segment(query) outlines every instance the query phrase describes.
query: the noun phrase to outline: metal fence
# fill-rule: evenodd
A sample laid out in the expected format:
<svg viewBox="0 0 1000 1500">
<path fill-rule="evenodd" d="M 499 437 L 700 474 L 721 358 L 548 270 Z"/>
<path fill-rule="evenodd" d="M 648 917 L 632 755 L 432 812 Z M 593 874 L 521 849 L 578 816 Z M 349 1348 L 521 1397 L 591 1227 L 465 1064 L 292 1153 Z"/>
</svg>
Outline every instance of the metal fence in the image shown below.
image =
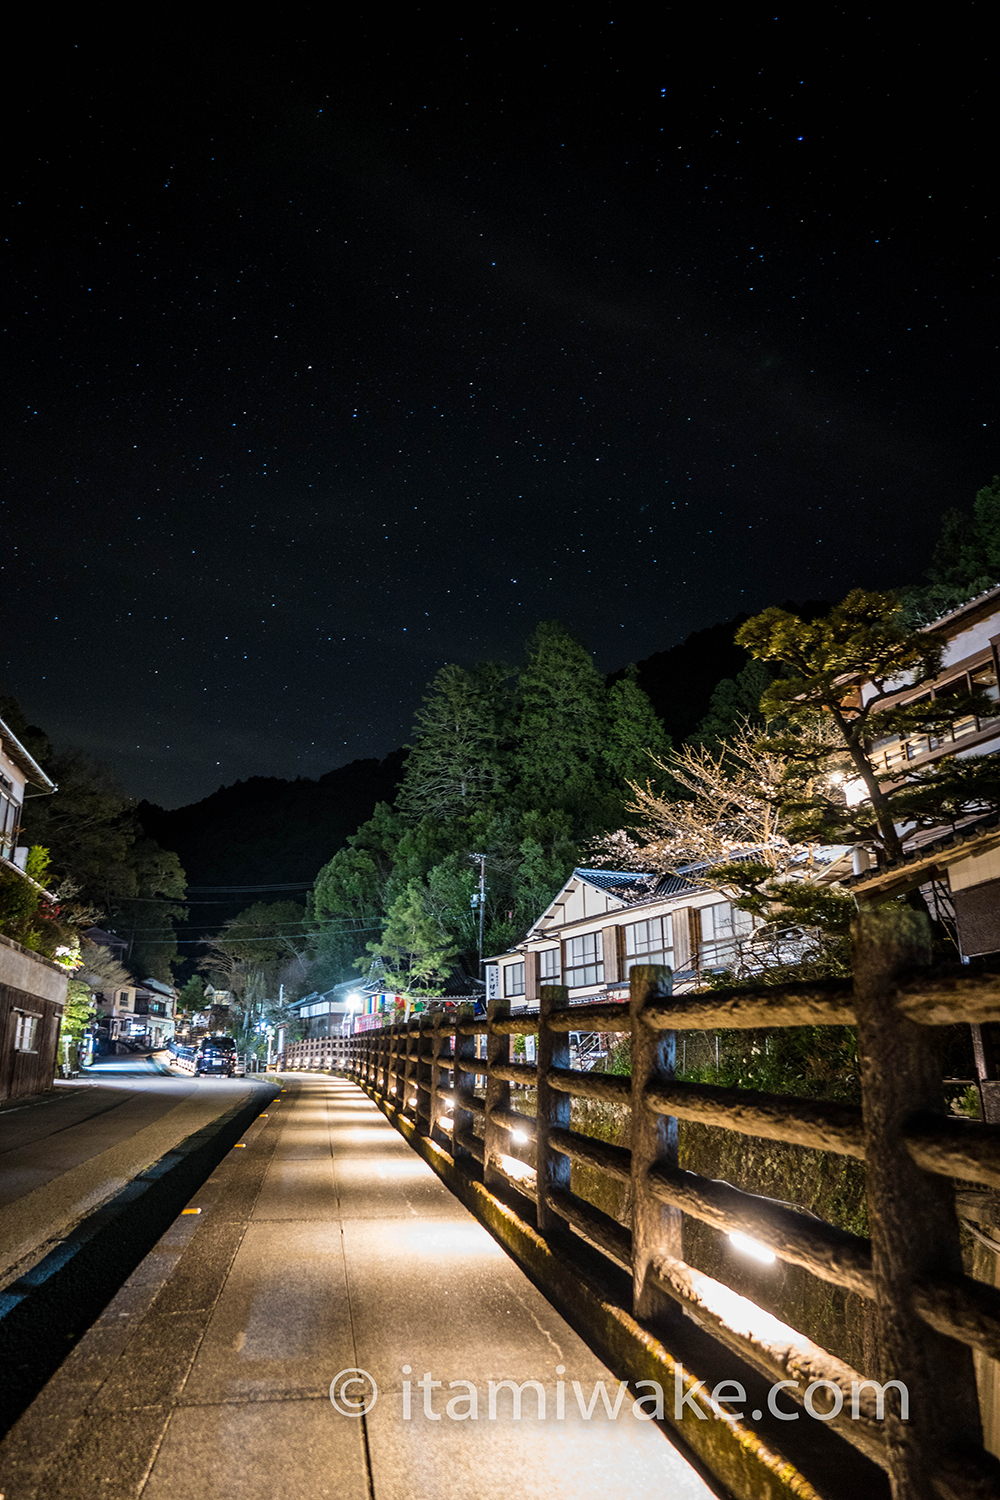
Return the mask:
<svg viewBox="0 0 1000 1500">
<path fill-rule="evenodd" d="M 517 1192 L 533 1204 L 538 1230 L 566 1238 L 567 1225 L 632 1275 L 634 1316 L 661 1331 L 685 1308 L 725 1346 L 773 1381 L 821 1382 L 829 1425 L 888 1472 L 895 1500 L 961 1500 L 1000 1495 L 1000 1464 L 983 1447 L 973 1350 L 1000 1359 L 1000 1292 L 963 1272 L 954 1180 L 1000 1189 L 1000 1127 L 947 1115 L 943 1109 L 937 1026 L 1000 1021 L 1000 973 L 931 972 L 926 920 L 904 904 L 892 903 L 859 914 L 853 940 L 853 980 L 671 996 L 670 970 L 652 967 L 632 970 L 630 1005 L 611 1002 L 569 1007 L 565 987 L 544 987 L 538 1012 L 511 1016 L 507 1004 L 493 1001 L 488 1019 L 423 1016 L 348 1041 L 346 1071 L 432 1139 L 487 1186 Z M 881 1369 L 865 1374 L 889 1383 L 882 1416 L 871 1379 L 682 1259 L 682 1215 L 752 1240 L 785 1262 L 873 1302 Z M 862 1106 L 679 1081 L 674 1075 L 677 1032 L 785 1027 L 856 1025 L 861 1066 Z M 678 1166 L 679 1118 L 865 1161 L 870 1239 Z M 568 1033 L 629 1030 L 631 1036 L 631 1077 L 571 1068 Z M 628 1148 L 569 1127 L 573 1097 L 631 1107 Z M 631 1190 L 620 1222 L 571 1190 L 570 1172 L 576 1162 Z M 512 1061 L 511 1038 L 537 1033 L 535 1064 Z M 535 1114 L 512 1108 L 512 1086 L 535 1091 Z M 517 1140 L 533 1142 L 535 1169 L 530 1171 Z"/>
</svg>

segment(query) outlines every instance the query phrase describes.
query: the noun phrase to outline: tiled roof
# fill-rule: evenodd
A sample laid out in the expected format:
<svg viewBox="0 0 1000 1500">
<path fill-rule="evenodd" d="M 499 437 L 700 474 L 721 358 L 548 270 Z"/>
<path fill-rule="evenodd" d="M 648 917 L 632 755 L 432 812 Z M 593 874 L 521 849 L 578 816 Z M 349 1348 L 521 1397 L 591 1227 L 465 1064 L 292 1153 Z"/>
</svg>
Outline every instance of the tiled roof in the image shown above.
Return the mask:
<svg viewBox="0 0 1000 1500">
<path fill-rule="evenodd" d="M 995 812 L 985 816 L 973 819 L 962 826 L 939 837 L 927 839 L 905 850 L 901 861 L 886 862 L 882 867 L 843 877 L 839 883 L 846 888 L 854 890 L 876 889 L 899 880 L 910 870 L 916 870 L 923 866 L 929 867 L 939 860 L 943 864 L 955 863 L 966 852 L 974 853 L 976 844 L 993 842 L 1000 827 L 1000 813 Z"/>
<path fill-rule="evenodd" d="M 957 606 L 931 621 L 920 629 L 926 632 L 937 631 L 950 622 L 958 620 L 963 614 L 981 606 L 995 597 L 1000 604 L 1000 584 L 995 584 L 986 590 Z"/>
<path fill-rule="evenodd" d="M 5 752 L 24 774 L 29 782 L 44 789 L 48 794 L 57 791 L 57 786 L 38 764 L 26 749 L 20 743 L 6 724 L 0 719 L 0 736 Z"/>
<path fill-rule="evenodd" d="M 573 871 L 575 876 L 619 899 L 628 905 L 672 895 L 694 887 L 692 882 L 678 875 L 652 872 L 618 871 L 578 868 Z"/>
</svg>

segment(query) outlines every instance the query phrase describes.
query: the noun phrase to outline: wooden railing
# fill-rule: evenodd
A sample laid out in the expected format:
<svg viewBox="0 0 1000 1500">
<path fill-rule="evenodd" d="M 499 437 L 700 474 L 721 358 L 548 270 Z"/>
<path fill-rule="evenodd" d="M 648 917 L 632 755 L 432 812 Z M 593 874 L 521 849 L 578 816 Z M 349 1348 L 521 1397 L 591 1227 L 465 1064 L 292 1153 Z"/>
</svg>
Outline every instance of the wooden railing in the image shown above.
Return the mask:
<svg viewBox="0 0 1000 1500">
<path fill-rule="evenodd" d="M 543 987 L 538 1012 L 512 1016 L 506 1003 L 492 1002 L 488 1019 L 422 1016 L 350 1040 L 347 1071 L 451 1155 L 456 1165 L 534 1204 L 538 1231 L 566 1239 L 567 1225 L 632 1275 L 634 1314 L 660 1331 L 685 1307 L 722 1343 L 770 1379 L 828 1383 L 829 1410 L 844 1403 L 827 1424 L 887 1471 L 895 1500 L 961 1500 L 1000 1495 L 1000 1464 L 983 1447 L 973 1350 L 1000 1359 L 1000 1292 L 963 1272 L 954 1179 L 1000 1188 L 1000 1128 L 944 1114 L 935 1026 L 1000 1021 L 1000 974 L 919 972 L 930 956 L 926 920 L 906 905 L 891 903 L 859 914 L 853 940 L 853 984 L 839 981 L 672 997 L 669 969 L 633 968 L 630 1003 L 570 1004 L 564 987 Z M 682 1259 L 682 1222 L 685 1214 L 727 1233 L 740 1232 L 784 1262 L 873 1302 L 881 1368 L 866 1374 L 889 1386 L 882 1416 L 869 1378 Z M 674 1077 L 676 1032 L 722 1028 L 780 1028 L 804 1026 L 857 1026 L 862 1107 L 685 1082 Z M 806 1213 L 679 1168 L 677 1121 L 683 1119 L 864 1160 L 871 1239 L 862 1238 Z M 579 1071 L 570 1067 L 569 1032 L 630 1032 L 631 1076 Z M 573 1097 L 630 1106 L 628 1148 L 570 1128 Z M 630 1187 L 627 1223 L 602 1211 L 570 1188 L 573 1162 Z M 534 1065 L 511 1059 L 511 1038 L 538 1034 Z M 536 1110 L 530 1114 L 512 1104 L 512 1087 L 535 1090 Z M 533 1143 L 534 1171 L 525 1164 L 530 1154 L 516 1138 Z"/>
</svg>

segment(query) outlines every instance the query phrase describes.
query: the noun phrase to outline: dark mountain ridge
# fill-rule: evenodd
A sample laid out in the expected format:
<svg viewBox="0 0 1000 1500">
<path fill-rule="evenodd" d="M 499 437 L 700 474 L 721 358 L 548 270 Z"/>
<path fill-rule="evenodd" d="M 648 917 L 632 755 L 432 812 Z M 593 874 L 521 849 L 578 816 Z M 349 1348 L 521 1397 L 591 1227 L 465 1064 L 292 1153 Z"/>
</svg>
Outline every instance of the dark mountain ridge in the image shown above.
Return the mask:
<svg viewBox="0 0 1000 1500">
<path fill-rule="evenodd" d="M 253 777 L 222 788 L 196 803 L 169 811 L 144 801 L 137 810 L 145 832 L 164 847 L 177 852 L 191 886 L 246 885 L 311 881 L 331 856 L 372 812 L 379 801 L 393 802 L 406 752 L 397 749 L 383 760 L 360 759 L 326 773 L 318 779 Z M 250 899 L 237 898 L 236 912 Z"/>
</svg>

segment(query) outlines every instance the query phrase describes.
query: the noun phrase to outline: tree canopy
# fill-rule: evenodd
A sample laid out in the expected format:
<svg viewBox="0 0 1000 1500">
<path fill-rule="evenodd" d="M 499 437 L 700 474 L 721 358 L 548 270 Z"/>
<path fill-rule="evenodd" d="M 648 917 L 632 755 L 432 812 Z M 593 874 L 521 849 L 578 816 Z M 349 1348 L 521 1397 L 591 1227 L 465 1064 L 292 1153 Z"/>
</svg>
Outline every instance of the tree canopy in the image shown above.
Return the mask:
<svg viewBox="0 0 1000 1500">
<path fill-rule="evenodd" d="M 910 765 L 883 771 L 873 761 L 876 746 L 895 737 L 940 735 L 962 713 L 988 714 L 993 710 L 984 697 L 962 693 L 938 697 L 926 693 L 899 704 L 899 690 L 929 684 L 940 674 L 944 640 L 934 632 L 908 627 L 897 595 L 855 589 L 825 617 L 807 622 L 786 609 L 770 608 L 745 623 L 736 637 L 759 660 L 782 665 L 785 674 L 769 686 L 760 705 L 767 720 L 781 720 L 788 726 L 766 742 L 789 760 L 781 802 L 792 834 L 828 842 L 843 839 L 872 843 L 890 863 L 903 857 L 901 825 L 946 825 L 997 804 L 999 756 L 982 756 L 966 762 L 949 755 L 918 768 Z M 817 724 L 833 726 L 831 735 L 816 734 Z"/>
<path fill-rule="evenodd" d="M 900 590 L 901 596 L 910 624 L 928 623 L 977 595 L 1000 584 L 1000 476 L 994 476 L 993 481 L 977 492 L 971 513 L 953 507 L 943 513 L 940 533 L 930 566 L 926 573 L 927 585 Z"/>
<path fill-rule="evenodd" d="M 170 982 L 177 951 L 174 923 L 185 918 L 185 874 L 176 855 L 143 835 L 133 800 L 125 795 L 107 768 L 75 749 L 56 753 L 43 731 L 28 723 L 16 699 L 0 699 L 0 715 L 57 785 L 55 794 L 27 797 L 22 811 L 22 837 L 29 846 L 48 855 L 43 882 L 52 893 L 56 905 L 36 903 L 37 915 L 19 929 L 21 940 L 49 951 L 54 944 L 65 944 L 99 921 L 130 938 L 129 965 L 135 975 Z M 9 899 L 25 899 L 23 893 L 13 893 Z"/>
<path fill-rule="evenodd" d="M 430 893 L 420 882 L 412 880 L 392 904 L 380 939 L 366 944 L 368 954 L 383 959 L 387 983 L 399 992 L 423 995 L 439 995 L 459 950 L 451 941 L 431 908 Z M 355 967 L 368 968 L 370 961 L 359 957 Z"/>
<path fill-rule="evenodd" d="M 452 663 L 442 668 L 432 681 L 416 718 L 415 737 L 395 804 L 408 818 L 466 816 L 499 795 L 505 780 L 505 738 L 509 731 L 510 709 L 510 670 L 499 663 L 485 662 L 468 670 Z"/>
<path fill-rule="evenodd" d="M 486 857 L 486 896 L 483 918 L 485 953 L 509 947 L 557 890 L 578 857 L 580 842 L 620 821 L 627 796 L 625 779 L 650 772 L 649 752 L 665 755 L 670 743 L 632 669 L 609 684 L 581 643 L 559 622 L 548 621 L 533 632 L 519 673 L 494 662 L 441 668 L 427 688 L 395 808 L 383 803 L 320 871 L 311 898 L 316 983 L 345 978 L 362 951 L 379 955 L 398 977 L 409 974 L 412 983 L 429 983 L 418 955 L 449 951 L 448 965 L 478 980 L 479 912 L 474 904 L 479 854 Z M 421 934 L 417 946 L 404 947 L 404 923 Z M 433 970 L 440 982 L 443 961 Z"/>
</svg>

